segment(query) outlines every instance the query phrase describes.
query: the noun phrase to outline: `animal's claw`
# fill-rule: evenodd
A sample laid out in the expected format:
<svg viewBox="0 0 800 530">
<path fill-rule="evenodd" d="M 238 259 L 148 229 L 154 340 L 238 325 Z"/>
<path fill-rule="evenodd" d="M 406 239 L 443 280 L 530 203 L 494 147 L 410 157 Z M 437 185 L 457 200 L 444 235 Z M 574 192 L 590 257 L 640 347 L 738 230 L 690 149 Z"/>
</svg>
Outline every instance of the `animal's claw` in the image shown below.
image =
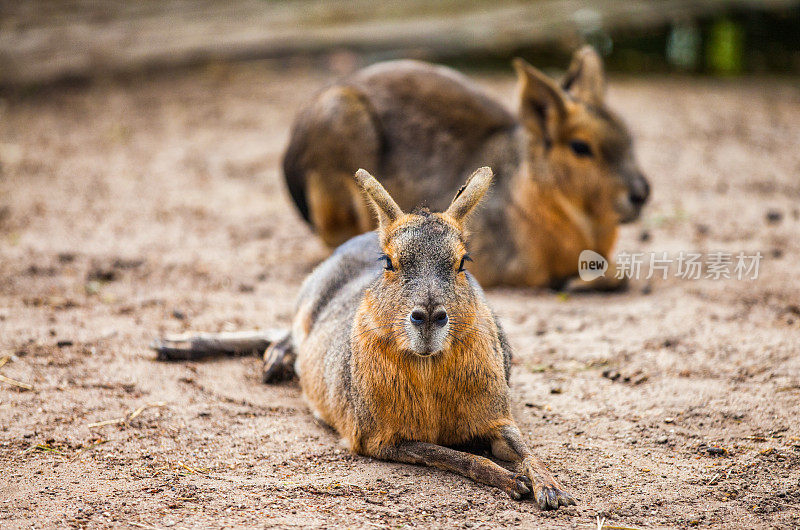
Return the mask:
<svg viewBox="0 0 800 530">
<path fill-rule="evenodd" d="M 518 475 L 513 478 L 513 482 L 506 491 L 510 497 L 516 500 L 520 500 L 524 497 L 529 495 L 531 491 L 530 481 L 523 475 Z"/>
</svg>

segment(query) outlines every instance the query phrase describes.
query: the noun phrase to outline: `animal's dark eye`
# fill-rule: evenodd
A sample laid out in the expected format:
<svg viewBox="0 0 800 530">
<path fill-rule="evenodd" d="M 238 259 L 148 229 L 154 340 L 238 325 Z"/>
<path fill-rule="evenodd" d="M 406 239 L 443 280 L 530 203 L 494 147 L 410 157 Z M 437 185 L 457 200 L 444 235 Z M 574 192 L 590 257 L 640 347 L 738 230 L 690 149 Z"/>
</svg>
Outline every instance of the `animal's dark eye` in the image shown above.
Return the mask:
<svg viewBox="0 0 800 530">
<path fill-rule="evenodd" d="M 382 254 L 379 259 L 379 260 L 383 260 L 385 262 L 384 266 L 385 270 L 389 271 L 393 271 L 395 270 L 390 257 L 386 254 Z"/>
<path fill-rule="evenodd" d="M 471 257 L 467 254 L 465 254 L 462 258 L 460 262 L 458 272 L 462 272 L 465 271 L 465 262 L 470 262 L 472 261 Z"/>
<path fill-rule="evenodd" d="M 571 140 L 569 145 L 573 152 L 579 157 L 589 157 L 593 155 L 592 150 L 588 143 L 580 140 Z"/>
</svg>

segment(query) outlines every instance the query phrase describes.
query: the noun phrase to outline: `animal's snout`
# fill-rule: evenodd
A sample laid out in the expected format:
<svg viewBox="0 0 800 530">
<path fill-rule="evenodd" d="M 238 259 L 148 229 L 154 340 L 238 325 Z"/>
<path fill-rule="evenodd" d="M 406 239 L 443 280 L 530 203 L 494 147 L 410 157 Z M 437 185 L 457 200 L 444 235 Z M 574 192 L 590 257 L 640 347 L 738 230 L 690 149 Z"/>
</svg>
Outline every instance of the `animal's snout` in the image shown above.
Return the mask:
<svg viewBox="0 0 800 530">
<path fill-rule="evenodd" d="M 448 316 L 444 307 L 438 306 L 430 309 L 422 306 L 417 306 L 410 312 L 409 319 L 412 324 L 416 326 L 421 327 L 428 324 L 432 324 L 441 327 L 448 323 Z"/>
<path fill-rule="evenodd" d="M 633 206 L 640 208 L 645 204 L 649 197 L 650 193 L 650 187 L 648 181 L 641 173 L 637 173 L 632 180 L 629 191 L 629 200 Z"/>
</svg>

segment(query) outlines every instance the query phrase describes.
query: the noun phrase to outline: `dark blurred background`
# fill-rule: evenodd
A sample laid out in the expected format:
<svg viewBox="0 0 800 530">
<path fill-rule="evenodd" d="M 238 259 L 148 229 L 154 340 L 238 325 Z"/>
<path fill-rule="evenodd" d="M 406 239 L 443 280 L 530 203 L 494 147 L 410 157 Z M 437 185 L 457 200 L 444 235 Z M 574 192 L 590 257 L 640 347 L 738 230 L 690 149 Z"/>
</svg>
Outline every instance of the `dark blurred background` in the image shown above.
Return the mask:
<svg viewBox="0 0 800 530">
<path fill-rule="evenodd" d="M 349 1 L 183 0 L 30 0 L 0 0 L 0 86 L 20 88 L 67 80 L 77 80 L 239 60 L 274 59 L 280 64 L 311 57 L 345 73 L 360 63 L 403 56 L 463 65 L 508 68 L 508 58 L 519 54 L 543 67 L 564 65 L 571 52 L 581 43 L 590 42 L 604 55 L 610 71 L 638 73 L 675 71 L 722 76 L 769 73 L 800 74 L 800 2 L 795 0 L 599 0 L 468 1 L 464 0 Z"/>
</svg>

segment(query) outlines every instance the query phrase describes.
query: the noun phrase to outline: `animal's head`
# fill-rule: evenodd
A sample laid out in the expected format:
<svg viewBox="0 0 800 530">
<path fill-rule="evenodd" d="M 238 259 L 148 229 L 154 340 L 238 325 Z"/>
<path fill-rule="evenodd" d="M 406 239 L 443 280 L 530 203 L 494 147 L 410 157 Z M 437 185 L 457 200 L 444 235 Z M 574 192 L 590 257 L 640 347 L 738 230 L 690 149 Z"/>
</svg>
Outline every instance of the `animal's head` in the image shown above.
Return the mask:
<svg viewBox="0 0 800 530">
<path fill-rule="evenodd" d="M 624 123 L 606 107 L 604 100 L 605 78 L 602 61 L 593 48 L 586 46 L 575 53 L 571 66 L 560 84 L 521 59 L 516 59 L 513 63 L 518 75 L 520 91 L 520 118 L 530 137 L 529 158 L 547 166 L 539 169 L 547 174 L 564 194 L 579 202 L 585 210 L 613 207 L 621 223 L 636 220 L 651 191 L 648 182 L 635 161 L 630 134 Z"/>
<path fill-rule="evenodd" d="M 405 214 L 379 182 L 364 170 L 356 172 L 356 180 L 370 201 L 379 221 L 379 232 L 382 254 L 379 259 L 384 268 L 381 278 L 370 288 L 368 296 L 369 325 L 385 338 L 389 339 L 402 351 L 424 357 L 431 356 L 449 348 L 456 341 L 463 341 L 472 334 L 477 334 L 476 321 L 487 316 L 488 309 L 477 294 L 466 269 L 470 258 L 467 250 L 463 225 L 467 217 L 486 192 L 492 181 L 492 171 L 486 167 L 476 171 L 459 191 L 448 209 L 442 213 L 431 213 L 425 210 Z"/>
</svg>

